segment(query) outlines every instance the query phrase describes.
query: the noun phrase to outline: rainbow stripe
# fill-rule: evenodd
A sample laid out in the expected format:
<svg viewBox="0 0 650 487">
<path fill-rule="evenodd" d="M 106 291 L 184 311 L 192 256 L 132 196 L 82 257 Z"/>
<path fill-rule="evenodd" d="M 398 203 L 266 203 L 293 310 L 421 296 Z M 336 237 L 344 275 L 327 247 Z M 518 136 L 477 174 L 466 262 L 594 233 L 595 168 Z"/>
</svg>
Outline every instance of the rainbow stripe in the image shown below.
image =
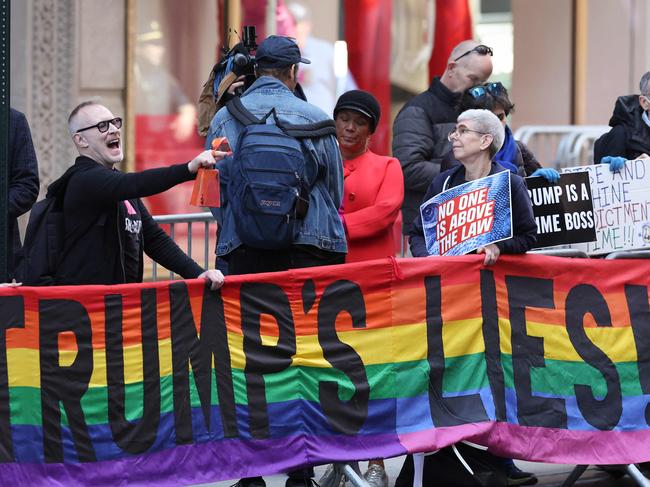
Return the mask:
<svg viewBox="0 0 650 487">
<path fill-rule="evenodd" d="M 388 457 L 411 452 L 433 450 L 466 438 L 487 445 L 497 453 L 530 460 L 567 463 L 628 463 L 650 460 L 646 411 L 650 397 L 649 363 L 650 325 L 646 318 L 648 275 L 645 263 L 568 260 L 543 257 L 503 257 L 493 269 L 482 268 L 480 256 L 454 258 L 386 260 L 342 266 L 229 278 L 219 294 L 225 321 L 204 311 L 207 292 L 200 281 L 135 285 L 0 289 L 0 315 L 6 317 L 6 366 L 8 402 L 0 398 L 0 414 L 9 418 L 11 452 L 0 468 L 2 481 L 33 485 L 188 484 L 274 473 L 331 461 Z M 119 296 L 122 303 L 122 338 L 124 414 L 133 425 L 142 420 L 146 369 L 143 359 L 143 290 L 154 290 L 160 399 L 159 419 L 150 445 L 143 452 L 129 453 L 118 445 L 109 412 L 107 329 L 114 330 L 115 323 L 107 319 L 106 296 Z M 179 365 L 173 330 L 182 305 L 177 296 L 184 297 L 197 334 L 203 322 L 226 337 L 237 435 L 226 434 L 227 403 L 220 404 L 218 366 L 213 361 L 209 409 L 202 406 L 194 369 L 188 367 L 191 439 L 179 441 L 178 415 L 183 413 L 174 377 Z M 51 411 L 44 413 L 44 383 L 43 370 L 72 371 L 87 351 L 88 375 L 69 376 L 87 387 L 80 400 L 82 416 L 68 417 L 68 409 L 61 403 L 61 437 L 42 427 L 52 421 Z M 262 436 L 251 429 L 259 403 L 250 398 L 253 362 L 272 363 L 275 352 L 287 365 L 263 375 L 269 429 Z M 85 350 L 74 331 L 84 329 L 77 318 L 51 311 L 45 320 L 43 304 L 61 299 L 80 304 L 87 313 L 91 350 Z M 548 287 L 553 306 L 526 306 L 524 323 L 518 316 L 518 299 L 529 299 L 519 278 Z M 47 327 L 58 322 L 58 359 L 42 348 Z M 94 458 L 84 458 L 73 424 L 84 422 Z M 279 289 L 289 307 L 285 309 L 274 292 L 248 292 L 251 282 Z M 53 461 L 46 453 L 48 441 L 60 441 L 63 460 Z M 252 329 L 247 306 L 260 310 L 259 331 Z M 355 411 L 362 416 L 356 427 L 341 428 L 337 421 L 350 421 Z M 291 328 L 278 324 L 272 313 L 293 319 Z M 535 408 L 541 399 L 564 410 Z M 321 386 L 336 383 L 338 400 Z M 602 306 L 607 310 L 612 326 L 602 326 Z M 288 357 L 282 347 L 284 342 L 296 347 Z M 366 378 L 368 395 L 363 397 L 360 378 Z M 259 332 L 256 350 L 249 340 Z"/>
</svg>

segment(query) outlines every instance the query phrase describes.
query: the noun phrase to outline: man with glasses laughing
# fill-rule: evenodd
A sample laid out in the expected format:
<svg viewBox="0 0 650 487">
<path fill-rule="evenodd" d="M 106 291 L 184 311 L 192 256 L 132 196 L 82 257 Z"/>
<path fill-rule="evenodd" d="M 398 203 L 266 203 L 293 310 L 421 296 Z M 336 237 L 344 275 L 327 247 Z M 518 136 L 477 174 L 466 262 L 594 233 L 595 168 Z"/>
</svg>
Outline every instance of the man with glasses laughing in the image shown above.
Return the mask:
<svg viewBox="0 0 650 487">
<path fill-rule="evenodd" d="M 467 39 L 457 45 L 451 52 L 446 68 L 442 76 L 433 79 L 428 90 L 411 99 L 402 109 L 396 118 L 393 128 L 393 155 L 400 160 L 404 175 L 405 196 L 402 208 L 403 216 L 403 234 L 408 235 L 428 186 L 440 171 L 442 158 L 448 149 L 447 133 L 436 128 L 442 124 L 454 123 L 458 115 L 457 107 L 461 94 L 469 88 L 485 83 L 492 71 L 492 48 Z"/>
<path fill-rule="evenodd" d="M 121 129 L 122 119 L 114 116 L 108 108 L 96 102 L 87 101 L 74 108 L 68 119 L 69 130 L 79 155 L 74 164 L 57 180 L 50 185 L 47 195 L 63 202 L 63 251 L 57 266 L 55 283 L 63 285 L 88 284 L 116 284 L 141 282 L 143 277 L 143 252 L 162 265 L 187 279 L 201 277 L 210 283 L 212 290 L 223 285 L 223 275 L 215 270 L 205 271 L 179 248 L 174 242 L 155 222 L 139 198 L 156 194 L 193 178 L 200 167 L 209 167 L 215 165 L 215 157 L 221 158 L 226 154 L 214 151 L 204 151 L 188 163 L 153 169 L 137 173 L 122 173 L 113 167 L 123 160 Z"/>
</svg>

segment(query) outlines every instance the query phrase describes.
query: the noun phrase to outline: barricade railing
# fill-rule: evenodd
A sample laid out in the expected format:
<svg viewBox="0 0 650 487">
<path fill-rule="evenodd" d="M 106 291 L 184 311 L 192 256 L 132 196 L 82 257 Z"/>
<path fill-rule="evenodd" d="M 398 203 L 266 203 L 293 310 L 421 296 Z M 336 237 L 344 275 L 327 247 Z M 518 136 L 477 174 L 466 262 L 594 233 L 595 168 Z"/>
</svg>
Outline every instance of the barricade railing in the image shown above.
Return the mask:
<svg viewBox="0 0 650 487">
<path fill-rule="evenodd" d="M 209 211 L 204 213 L 169 215 L 161 215 L 152 217 L 161 227 L 169 226 L 169 236 L 189 255 L 197 260 L 196 256 L 191 253 L 197 248 L 193 243 L 196 236 L 194 231 L 198 225 L 192 224 L 200 224 L 203 241 L 201 249 L 205 269 L 213 267 L 211 260 L 213 245 L 211 242 L 211 237 L 216 239 L 216 223 L 213 216 Z M 351 483 L 353 487 L 369 487 L 368 483 L 361 477 L 356 464 L 339 463 L 334 465 L 334 474 L 331 480 L 331 487 L 339 487 L 342 477 Z M 177 229 L 177 225 L 186 225 L 186 245 L 179 241 Z M 155 282 L 158 278 L 158 264 L 150 259 L 151 267 L 151 280 Z M 175 279 L 175 274 L 169 271 L 169 280 Z"/>
<path fill-rule="evenodd" d="M 535 156 L 544 166 L 558 168 L 582 165 L 589 165 L 593 163 L 593 144 L 598 137 L 608 131 L 611 127 L 600 125 L 546 125 L 534 126 L 530 125 L 518 128 L 514 133 L 514 137 L 528 146 Z"/>
<path fill-rule="evenodd" d="M 154 220 L 166 230 L 170 236 L 179 246 L 183 250 L 206 269 L 214 267 L 213 253 L 216 237 L 216 223 L 213 216 L 209 211 L 200 213 L 153 216 Z M 159 264 L 147 258 L 145 269 L 145 280 L 157 281 L 159 278 Z M 170 270 L 167 279 L 174 280 L 176 275 Z M 200 241 L 195 245 L 197 239 Z"/>
<path fill-rule="evenodd" d="M 650 249 L 648 250 L 630 250 L 616 251 L 609 254 L 604 258 L 609 260 L 616 259 L 650 259 Z"/>
<path fill-rule="evenodd" d="M 572 143 L 568 148 L 568 152 L 566 154 L 558 154 L 558 160 L 561 163 L 566 160 L 567 166 L 562 167 L 569 167 L 583 165 L 590 165 L 594 163 L 593 158 L 593 151 L 595 140 L 608 131 L 609 127 L 594 127 L 580 133 L 573 139 Z"/>
<path fill-rule="evenodd" d="M 332 473 L 324 479 L 321 479 L 320 487 L 338 487 L 344 483 L 348 482 L 354 487 L 369 487 L 368 482 L 361 476 L 357 462 L 353 462 L 349 463 L 334 463 L 332 466 Z"/>
<path fill-rule="evenodd" d="M 590 258 L 584 251 L 570 248 L 542 248 L 540 249 L 535 249 L 528 251 L 529 254 L 533 254 L 551 256 L 573 258 Z"/>
</svg>

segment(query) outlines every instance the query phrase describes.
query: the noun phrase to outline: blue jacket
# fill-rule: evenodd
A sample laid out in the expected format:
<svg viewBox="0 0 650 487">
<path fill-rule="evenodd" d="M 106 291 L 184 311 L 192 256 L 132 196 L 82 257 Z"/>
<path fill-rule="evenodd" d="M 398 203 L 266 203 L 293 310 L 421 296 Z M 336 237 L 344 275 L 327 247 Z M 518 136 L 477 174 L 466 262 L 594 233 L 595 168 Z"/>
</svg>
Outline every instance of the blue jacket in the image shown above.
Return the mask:
<svg viewBox="0 0 650 487">
<path fill-rule="evenodd" d="M 335 135 L 323 137 L 302 139 L 306 148 L 305 159 L 308 180 L 314 180 L 320 169 L 320 175 L 311 191 L 309 208 L 294 243 L 300 245 L 313 245 L 325 251 L 344 253 L 348 252 L 344 229 L 338 213 L 343 193 L 343 167 L 340 153 Z M 273 77 L 262 76 L 242 95 L 241 100 L 244 106 L 258 118 L 263 118 L 273 107 L 281 121 L 294 125 L 315 123 L 329 118 L 322 110 L 296 97 L 285 84 Z M 217 246 L 217 256 L 225 256 L 242 244 L 236 232 L 233 215 L 229 202 L 224 200 L 233 158 L 230 157 L 218 162 L 217 168 L 220 172 L 222 207 L 212 212 L 220 223 L 220 231 Z M 206 142 L 206 148 L 210 148 L 213 138 L 225 136 L 235 151 L 243 125 L 232 116 L 225 107 L 218 111 L 211 123 Z M 269 117 L 269 123 L 274 123 L 273 117 Z"/>
<path fill-rule="evenodd" d="M 502 254 L 513 254 L 524 253 L 532 248 L 537 240 L 537 228 L 534 218 L 531 201 L 527 191 L 524 179 L 511 173 L 511 192 L 513 237 L 496 243 Z M 465 166 L 459 165 L 440 174 L 433 180 L 423 200 L 426 201 L 445 190 L 465 183 Z M 429 255 L 426 248 L 422 223 L 421 213 L 419 211 L 413 224 L 409 240 L 411 252 L 414 257 L 425 257 Z M 493 161 L 489 175 L 495 174 L 502 171 L 507 171 L 507 169 Z"/>
</svg>

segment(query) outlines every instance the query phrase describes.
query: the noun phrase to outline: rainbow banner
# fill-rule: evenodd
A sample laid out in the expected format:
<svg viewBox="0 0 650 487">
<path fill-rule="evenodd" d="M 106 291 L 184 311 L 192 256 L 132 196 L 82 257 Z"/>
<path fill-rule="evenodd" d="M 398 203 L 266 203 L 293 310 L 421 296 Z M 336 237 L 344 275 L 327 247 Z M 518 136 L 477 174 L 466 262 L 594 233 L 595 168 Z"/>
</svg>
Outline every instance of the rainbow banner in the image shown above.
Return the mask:
<svg viewBox="0 0 650 487">
<path fill-rule="evenodd" d="M 0 477 L 5 485 L 181 485 L 269 474 L 332 461 L 391 457 L 409 452 L 431 451 L 466 438 L 485 445 L 497 454 L 536 461 L 584 464 L 630 463 L 650 460 L 650 311 L 648 289 L 650 264 L 645 261 L 612 261 L 526 256 L 502 256 L 495 267 L 483 267 L 481 256 L 391 260 L 229 278 L 220 292 L 210 292 L 200 280 L 128 285 L 0 289 Z"/>
</svg>

